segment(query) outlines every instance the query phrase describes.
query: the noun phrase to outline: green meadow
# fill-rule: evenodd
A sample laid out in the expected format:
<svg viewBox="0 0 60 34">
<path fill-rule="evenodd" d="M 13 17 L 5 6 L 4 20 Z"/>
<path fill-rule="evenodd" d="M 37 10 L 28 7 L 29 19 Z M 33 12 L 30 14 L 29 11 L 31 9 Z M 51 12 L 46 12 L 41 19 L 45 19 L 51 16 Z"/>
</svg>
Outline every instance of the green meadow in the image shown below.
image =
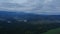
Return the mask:
<svg viewBox="0 0 60 34">
<path fill-rule="evenodd" d="M 56 28 L 58 29 L 54 29 L 47 31 L 49 32 L 42 33 L 45 34 L 60 34 L 60 28 Z"/>
</svg>

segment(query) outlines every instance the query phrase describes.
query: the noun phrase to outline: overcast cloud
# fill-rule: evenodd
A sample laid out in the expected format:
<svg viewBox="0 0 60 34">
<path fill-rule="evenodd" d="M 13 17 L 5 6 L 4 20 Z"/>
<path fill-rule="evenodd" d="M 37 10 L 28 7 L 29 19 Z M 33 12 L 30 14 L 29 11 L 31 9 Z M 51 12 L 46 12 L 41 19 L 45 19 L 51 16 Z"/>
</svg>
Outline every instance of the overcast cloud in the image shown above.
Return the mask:
<svg viewBox="0 0 60 34">
<path fill-rule="evenodd" d="M 22 12 L 20 11 L 32 13 L 45 14 L 59 14 L 60 12 L 60 0 L 0 0 L 0 10 L 3 10 L 8 11 L 6 10 L 11 11 Z"/>
</svg>

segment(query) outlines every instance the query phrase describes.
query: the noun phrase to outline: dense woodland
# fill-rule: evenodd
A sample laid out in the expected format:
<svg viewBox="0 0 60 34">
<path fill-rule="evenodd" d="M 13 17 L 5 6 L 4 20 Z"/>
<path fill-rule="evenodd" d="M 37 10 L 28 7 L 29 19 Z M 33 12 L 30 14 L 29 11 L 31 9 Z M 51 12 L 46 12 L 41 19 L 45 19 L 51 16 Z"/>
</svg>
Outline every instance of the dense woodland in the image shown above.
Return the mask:
<svg viewBox="0 0 60 34">
<path fill-rule="evenodd" d="M 15 22 L 9 23 L 5 21 L 3 22 L 4 21 L 0 21 L 0 34 L 40 34 L 48 31 L 49 30 L 53 29 L 58 28 L 60 27 L 60 23 L 55 23 L 43 24 L 32 24 L 28 22 Z M 36 23 L 37 23 L 37 22 L 36 21 Z"/>
<path fill-rule="evenodd" d="M 5 12 L 0 12 L 0 34 L 41 34 L 48 31 L 49 30 L 53 29 L 58 28 L 60 27 L 60 15 L 39 15 L 33 14 L 19 13 L 20 14 L 11 12 L 7 12 L 3 11 Z M 26 19 L 27 21 L 28 22 L 21 21 L 17 21 L 19 20 L 23 20 Z M 17 16 L 17 17 L 16 18 L 16 16 Z M 17 20 L 17 18 L 18 18 L 18 19 Z M 53 22 L 52 23 L 52 21 L 53 21 Z"/>
</svg>

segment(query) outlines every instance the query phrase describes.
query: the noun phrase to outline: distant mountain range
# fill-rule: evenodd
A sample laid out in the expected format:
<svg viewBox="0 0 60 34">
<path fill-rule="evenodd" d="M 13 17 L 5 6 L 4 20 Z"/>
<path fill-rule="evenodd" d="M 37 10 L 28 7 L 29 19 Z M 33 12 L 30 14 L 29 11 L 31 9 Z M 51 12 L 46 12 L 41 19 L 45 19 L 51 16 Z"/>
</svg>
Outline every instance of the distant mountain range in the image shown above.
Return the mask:
<svg viewBox="0 0 60 34">
<path fill-rule="evenodd" d="M 11 19 L 15 17 L 18 18 L 30 20 L 42 20 L 40 19 L 49 20 L 60 20 L 60 15 L 42 15 L 41 13 L 41 15 L 30 13 L 18 12 L 20 13 L 14 12 L 2 11 L 0 11 L 0 18 L 5 18 L 3 19 L 9 18 L 7 19 L 11 18 Z"/>
</svg>

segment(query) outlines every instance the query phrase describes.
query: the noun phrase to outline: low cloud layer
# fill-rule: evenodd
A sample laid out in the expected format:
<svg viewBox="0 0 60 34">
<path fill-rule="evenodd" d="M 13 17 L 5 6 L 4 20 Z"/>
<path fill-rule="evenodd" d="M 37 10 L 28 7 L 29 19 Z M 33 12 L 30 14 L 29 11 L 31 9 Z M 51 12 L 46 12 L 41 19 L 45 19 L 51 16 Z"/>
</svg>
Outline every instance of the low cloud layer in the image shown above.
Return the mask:
<svg viewBox="0 0 60 34">
<path fill-rule="evenodd" d="M 0 10 L 11 11 L 22 12 L 20 11 L 32 13 L 43 14 L 59 14 L 60 12 L 60 0 L 0 0 Z"/>
</svg>

